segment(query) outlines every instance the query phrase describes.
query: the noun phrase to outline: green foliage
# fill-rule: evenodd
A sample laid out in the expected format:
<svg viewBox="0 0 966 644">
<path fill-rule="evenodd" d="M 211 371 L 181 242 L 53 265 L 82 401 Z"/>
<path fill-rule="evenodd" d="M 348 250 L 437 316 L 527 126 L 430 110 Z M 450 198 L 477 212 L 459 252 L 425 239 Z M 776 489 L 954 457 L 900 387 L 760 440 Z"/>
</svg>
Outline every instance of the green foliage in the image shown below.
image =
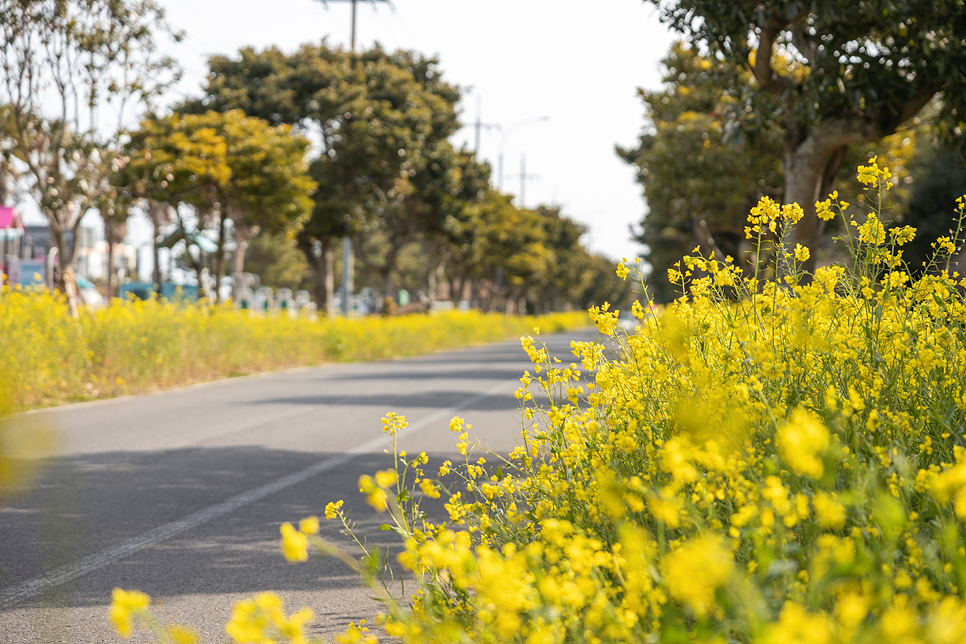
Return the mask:
<svg viewBox="0 0 966 644">
<path fill-rule="evenodd" d="M 904 258 L 912 269 L 918 272 L 934 251 L 932 241 L 946 234 L 956 225 L 951 213 L 955 211 L 957 199 L 966 194 L 966 164 L 960 154 L 951 151 L 925 148 L 913 160 L 914 179 L 911 197 L 905 207 L 896 218 L 896 225 L 911 225 L 918 229 L 917 237 L 904 247 Z"/>
<path fill-rule="evenodd" d="M 744 214 L 764 195 L 779 197 L 782 191 L 781 160 L 782 149 L 781 132 L 774 124 L 765 123 L 756 131 L 735 131 L 729 115 L 734 99 L 727 88 L 750 81 L 750 73 L 710 56 L 702 56 L 693 48 L 677 42 L 662 62 L 666 69 L 663 79 L 665 86 L 661 91 L 639 90 L 649 126 L 642 135 L 638 149 L 617 150 L 626 161 L 639 167 L 638 180 L 643 186 L 648 212 L 635 239 L 646 246 L 645 258 L 654 270 L 650 283 L 658 301 L 667 302 L 674 298 L 674 291 L 667 279 L 666 271 L 685 254 L 697 246 L 724 259 L 727 255 L 744 262 L 749 248 L 743 242 Z M 774 101 L 754 105 L 756 112 L 772 110 Z M 760 177 L 756 185 L 747 181 L 749 176 Z"/>
<path fill-rule="evenodd" d="M 645 246 L 645 258 L 653 269 L 649 282 L 658 301 L 669 302 L 677 293 L 667 280 L 667 270 L 694 247 L 721 260 L 730 255 L 747 272 L 753 256 L 743 234 L 743 215 L 764 195 L 783 201 L 784 188 L 782 128 L 767 116 L 779 109 L 773 96 L 762 92 L 746 95 L 742 118 L 735 118 L 736 88 L 753 81 L 750 73 L 732 62 L 697 53 L 693 48 L 677 42 L 665 59 L 664 89 L 657 91 L 639 90 L 645 105 L 646 128 L 636 149 L 618 149 L 619 156 L 638 167 L 638 181 L 643 185 L 648 211 L 635 238 Z M 909 128 L 879 141 L 853 146 L 842 154 L 844 167 L 854 167 L 874 154 L 893 169 L 896 185 L 878 206 L 886 213 L 896 213 L 908 198 L 912 157 L 923 134 Z M 815 255 L 825 262 L 847 259 L 831 245 L 830 237 L 839 233 L 838 223 L 820 223 Z M 839 187 L 833 174 L 822 184 L 829 189 L 838 188 L 841 198 L 870 211 L 874 204 L 868 203 L 863 192 L 852 189 L 849 182 Z M 744 180 L 748 175 L 761 177 L 756 184 Z"/>
<path fill-rule="evenodd" d="M 751 76 L 732 75 L 729 90 L 735 98 L 727 116 L 735 130 L 754 133 L 775 126 L 783 135 L 784 202 L 801 204 L 806 216 L 795 231 L 795 240 L 814 249 L 822 233 L 822 224 L 815 214 L 814 203 L 829 194 L 850 147 L 877 141 L 898 131 L 932 101 L 938 99 L 937 124 L 948 145 L 966 150 L 966 46 L 961 35 L 966 32 L 966 4 L 952 0 L 937 0 L 933 2 L 878 0 L 860 3 L 836 2 L 809 5 L 778 0 L 726 2 L 710 0 L 682 0 L 666 3 L 652 0 L 660 9 L 662 20 L 691 37 L 692 41 L 720 61 L 744 66 Z M 765 95 L 775 108 L 762 110 Z"/>
<path fill-rule="evenodd" d="M 294 290 L 307 287 L 304 283 L 307 277 L 308 265 L 303 254 L 297 247 L 295 242 L 284 235 L 261 234 L 249 239 L 245 257 L 245 270 L 259 276 L 261 285 L 270 287 L 274 289 L 287 288 Z"/>
<path fill-rule="evenodd" d="M 390 246 L 380 257 L 360 257 L 389 282 L 401 250 L 418 236 L 440 228 L 441 201 L 454 190 L 454 153 L 447 139 L 457 128 L 455 105 L 460 95 L 459 89 L 443 81 L 437 60 L 406 51 L 390 53 L 378 47 L 356 54 L 322 45 L 306 45 L 289 57 L 274 49 L 257 52 L 251 48 L 240 50 L 238 59 L 216 56 L 210 60 L 211 75 L 203 99 L 186 104 L 187 111 L 240 109 L 274 123 L 290 123 L 320 136 L 322 153 L 312 164 L 311 175 L 317 183 L 312 214 L 301 232 L 306 241 L 300 245 L 310 254 L 315 240 L 329 245 L 333 236 L 381 233 Z"/>
<path fill-rule="evenodd" d="M 114 203 L 110 182 L 125 163 L 121 147 L 127 122 L 102 123 L 100 113 L 111 113 L 122 117 L 133 111 L 141 114 L 181 74 L 173 60 L 159 53 L 158 35 L 172 34 L 161 9 L 153 0 L 21 0 L 0 3 L 0 105 L 4 106 L 0 134 L 0 165 L 9 171 L 13 157 L 19 162 L 21 180 L 29 189 L 49 223 L 53 240 L 59 249 L 61 266 L 73 264 L 74 248 L 68 246 L 65 233 L 73 230 L 75 243 L 82 218 L 93 208 L 123 212 L 126 207 Z"/>
<path fill-rule="evenodd" d="M 122 188 L 133 197 L 174 205 L 185 204 L 194 207 L 201 227 L 218 228 L 218 250 L 215 260 L 215 274 L 222 275 L 227 222 L 231 220 L 240 241 L 252 231 L 261 230 L 269 234 L 295 233 L 306 219 L 312 206 L 310 195 L 316 187 L 307 172 L 306 154 L 310 144 L 306 138 L 292 133 L 288 125 L 271 126 L 268 122 L 234 110 L 223 113 L 211 111 L 198 115 L 176 113 L 164 118 L 145 120 L 128 145 L 130 160 L 120 181 Z"/>
</svg>

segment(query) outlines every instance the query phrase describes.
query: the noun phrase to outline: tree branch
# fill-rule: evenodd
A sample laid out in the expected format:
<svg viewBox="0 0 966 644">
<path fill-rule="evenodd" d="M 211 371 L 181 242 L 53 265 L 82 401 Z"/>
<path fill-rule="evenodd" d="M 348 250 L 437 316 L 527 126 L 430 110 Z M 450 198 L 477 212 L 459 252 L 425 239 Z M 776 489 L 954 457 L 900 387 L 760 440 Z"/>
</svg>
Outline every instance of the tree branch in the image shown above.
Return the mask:
<svg viewBox="0 0 966 644">
<path fill-rule="evenodd" d="M 810 66 L 814 66 L 818 57 L 818 43 L 809 35 L 805 31 L 800 21 L 796 21 L 791 28 L 792 39 L 792 43 Z"/>
<path fill-rule="evenodd" d="M 752 72 L 763 90 L 774 95 L 781 95 L 793 87 L 792 81 L 786 77 L 779 74 L 772 68 L 771 61 L 773 50 L 777 36 L 788 23 L 788 21 L 773 15 L 761 30 L 759 37 L 759 44 Z"/>
</svg>

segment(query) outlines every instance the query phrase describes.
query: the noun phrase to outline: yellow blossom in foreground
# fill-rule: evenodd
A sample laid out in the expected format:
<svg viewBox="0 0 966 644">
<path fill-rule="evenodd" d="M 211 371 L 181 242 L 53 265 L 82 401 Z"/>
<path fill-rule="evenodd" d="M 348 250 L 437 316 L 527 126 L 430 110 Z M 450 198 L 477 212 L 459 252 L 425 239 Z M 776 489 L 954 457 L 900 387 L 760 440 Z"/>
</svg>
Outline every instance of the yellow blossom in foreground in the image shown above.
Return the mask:
<svg viewBox="0 0 966 644">
<path fill-rule="evenodd" d="M 395 484 L 397 479 L 397 474 L 395 470 L 385 470 L 375 473 L 375 480 L 377 485 L 382 488 L 387 488 Z"/>
<path fill-rule="evenodd" d="M 293 527 L 291 523 L 285 523 L 281 525 L 280 530 L 282 536 L 281 543 L 281 549 L 286 560 L 293 563 L 298 562 L 304 562 L 308 560 L 308 540 L 307 536 Z"/>
<path fill-rule="evenodd" d="M 698 614 L 706 614 L 714 608 L 714 591 L 728 583 L 734 571 L 734 564 L 731 552 L 725 547 L 722 538 L 713 536 L 702 536 L 687 542 L 677 550 L 669 554 L 665 560 L 667 585 L 671 596 L 686 603 Z"/>
<path fill-rule="evenodd" d="M 364 475 L 360 477 L 358 483 L 360 492 L 366 495 L 367 502 L 379 512 L 383 512 L 388 508 L 387 495 L 384 489 L 382 489 L 372 477 Z"/>
<path fill-rule="evenodd" d="M 132 619 L 147 610 L 150 605 L 151 599 L 147 594 L 139 591 L 126 591 L 116 587 L 112 592 L 112 601 L 109 611 L 111 620 L 117 632 L 124 638 L 130 638 L 132 631 Z"/>
<path fill-rule="evenodd" d="M 836 636 L 835 623 L 826 614 L 812 614 L 799 604 L 794 602 L 784 604 L 777 622 L 769 626 L 765 637 L 761 640 L 761 644 L 837 644 L 838 640 Z"/>
<path fill-rule="evenodd" d="M 306 535 L 314 535 L 319 533 L 320 525 L 318 517 L 314 516 L 310 516 L 301 520 L 299 524 L 299 531 Z"/>
<path fill-rule="evenodd" d="M 846 510 L 844 506 L 839 503 L 830 495 L 824 492 L 818 492 L 813 499 L 813 504 L 816 514 L 817 524 L 824 528 L 835 529 L 839 529 L 844 526 L 846 519 Z"/>
<path fill-rule="evenodd" d="M 304 608 L 296 612 L 289 618 L 285 617 L 282 599 L 276 593 L 262 593 L 251 599 L 236 603 L 230 620 L 225 627 L 226 632 L 236 644 L 268 644 L 280 641 L 296 644 L 305 644 L 304 626 L 315 617 L 310 609 Z"/>
<path fill-rule="evenodd" d="M 801 409 L 797 409 L 792 412 L 790 419 L 777 432 L 776 441 L 783 458 L 795 473 L 820 478 L 824 472 L 822 454 L 829 448 L 829 432 L 822 422 L 813 414 Z"/>
</svg>

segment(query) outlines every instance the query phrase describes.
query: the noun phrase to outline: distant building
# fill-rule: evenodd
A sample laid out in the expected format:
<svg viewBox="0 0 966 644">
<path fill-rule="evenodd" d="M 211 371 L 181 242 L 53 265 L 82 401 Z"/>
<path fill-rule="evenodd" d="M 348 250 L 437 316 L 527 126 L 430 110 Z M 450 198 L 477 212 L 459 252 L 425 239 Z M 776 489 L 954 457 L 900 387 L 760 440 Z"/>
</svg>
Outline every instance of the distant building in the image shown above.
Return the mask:
<svg viewBox="0 0 966 644">
<path fill-rule="evenodd" d="M 54 244 L 49 225 L 23 225 L 15 208 L 0 208 L 0 270 L 12 277 L 21 273 L 20 264 L 31 266 L 31 275 L 36 272 L 34 265 L 38 262 L 45 263 Z M 107 264 L 108 246 L 106 241 L 98 238 L 96 228 L 80 227 L 79 238 L 75 251 L 76 274 L 89 280 L 107 280 L 109 273 Z M 114 272 L 123 269 L 128 276 L 137 273 L 137 248 L 127 244 L 114 244 Z M 68 246 L 73 242 L 74 231 L 65 231 L 65 241 Z M 24 280 L 14 278 L 9 281 L 18 282 Z"/>
<path fill-rule="evenodd" d="M 19 260 L 22 254 L 24 237 L 24 228 L 18 212 L 14 207 L 0 206 L 0 276 L 8 276 L 11 282 L 19 282 Z M 4 279 L 0 278 L 0 284 L 4 283 Z"/>
</svg>

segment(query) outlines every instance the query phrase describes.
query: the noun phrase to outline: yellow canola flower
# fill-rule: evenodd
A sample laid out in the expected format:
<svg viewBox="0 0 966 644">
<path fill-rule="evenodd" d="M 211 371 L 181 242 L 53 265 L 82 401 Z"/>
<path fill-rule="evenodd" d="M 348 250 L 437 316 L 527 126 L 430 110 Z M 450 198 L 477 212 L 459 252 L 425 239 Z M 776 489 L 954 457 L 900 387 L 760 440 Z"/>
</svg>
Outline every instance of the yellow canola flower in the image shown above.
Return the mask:
<svg viewBox="0 0 966 644">
<path fill-rule="evenodd" d="M 110 618 L 116 630 L 120 636 L 126 639 L 132 635 L 132 622 L 133 618 L 144 613 L 150 605 L 151 597 L 141 591 L 126 591 L 120 588 L 115 588 L 112 592 L 112 602 L 109 609 Z"/>
<path fill-rule="evenodd" d="M 859 236 L 859 240 L 866 243 L 874 245 L 880 245 L 884 243 L 886 235 L 884 226 L 874 213 L 868 216 L 865 223 L 858 226 Z"/>
<path fill-rule="evenodd" d="M 819 418 L 808 411 L 798 408 L 793 411 L 788 421 L 780 427 L 776 435 L 776 442 L 783 459 L 795 473 L 820 479 L 824 472 L 822 456 L 829 446 L 830 439 L 828 430 Z"/>
<path fill-rule="evenodd" d="M 325 512 L 325 519 L 330 520 L 337 518 L 339 511 L 343 505 L 343 501 L 340 500 L 335 502 L 330 502 L 326 505 Z"/>
<path fill-rule="evenodd" d="M 297 530 L 291 524 L 287 522 L 281 525 L 280 530 L 282 536 L 281 543 L 281 550 L 286 560 L 293 563 L 298 562 L 304 562 L 308 560 L 308 540 L 307 535 Z"/>
<path fill-rule="evenodd" d="M 808 248 L 803 246 L 800 244 L 796 244 L 794 251 L 794 255 L 797 260 L 801 262 L 807 261 L 810 257 L 810 252 Z"/>
<path fill-rule="evenodd" d="M 180 625 L 173 624 L 167 626 L 165 629 L 167 635 L 173 644 L 195 644 L 199 641 L 196 633 L 190 629 Z"/>
<path fill-rule="evenodd" d="M 891 172 L 887 167 L 879 168 L 877 161 L 877 156 L 873 156 L 868 160 L 869 166 L 858 166 L 857 178 L 859 182 L 867 186 L 877 186 L 881 178 L 887 190 L 893 185 L 888 181 L 892 176 Z"/>
<path fill-rule="evenodd" d="M 769 625 L 765 635 L 758 643 L 763 644 L 838 644 L 835 622 L 826 614 L 809 613 L 803 606 L 795 602 L 787 602 L 782 609 L 777 622 Z"/>
<path fill-rule="evenodd" d="M 435 499 L 440 497 L 440 493 L 439 488 L 432 483 L 429 479 L 422 479 L 420 482 L 420 487 L 423 493 L 427 496 Z"/>
<path fill-rule="evenodd" d="M 668 591 L 672 597 L 687 604 L 697 613 L 702 615 L 707 614 L 714 608 L 714 597 L 715 591 L 729 582 L 734 572 L 734 563 L 732 554 L 725 546 L 722 537 L 707 535 L 690 540 L 665 558 L 666 575 Z"/>
<path fill-rule="evenodd" d="M 828 199 L 815 203 L 816 215 L 822 220 L 829 221 L 835 218 L 835 214 L 831 209 L 832 200 L 838 200 L 838 195 L 837 190 L 830 194 Z"/>
<path fill-rule="evenodd" d="M 846 508 L 835 500 L 834 496 L 819 491 L 815 496 L 812 501 L 816 516 L 816 523 L 821 527 L 829 529 L 839 529 L 844 526 L 846 519 Z"/>
<path fill-rule="evenodd" d="M 306 535 L 314 535 L 319 533 L 320 529 L 320 523 L 317 516 L 311 516 L 301 520 L 299 524 L 299 531 Z"/>
<path fill-rule="evenodd" d="M 601 334 L 611 336 L 618 325 L 618 317 L 619 311 L 609 311 L 610 304 L 606 302 L 600 307 L 592 307 L 589 311 L 591 318 Z"/>
<path fill-rule="evenodd" d="M 388 507 L 388 498 L 385 490 L 381 488 L 373 478 L 364 474 L 359 479 L 358 483 L 360 492 L 366 495 L 366 499 L 369 504 L 379 512 L 384 512 Z"/>
<path fill-rule="evenodd" d="M 296 612 L 289 618 L 285 618 L 283 600 L 274 592 L 261 593 L 253 598 L 236 603 L 230 620 L 225 627 L 226 632 L 235 644 L 272 644 L 280 640 L 294 644 L 306 644 L 304 630 L 305 625 L 315 617 L 310 609 L 304 608 Z"/>
<path fill-rule="evenodd" d="M 396 483 L 397 478 L 397 474 L 395 470 L 390 470 L 386 470 L 380 471 L 375 474 L 375 480 L 377 485 L 382 488 L 388 488 Z"/>
</svg>

